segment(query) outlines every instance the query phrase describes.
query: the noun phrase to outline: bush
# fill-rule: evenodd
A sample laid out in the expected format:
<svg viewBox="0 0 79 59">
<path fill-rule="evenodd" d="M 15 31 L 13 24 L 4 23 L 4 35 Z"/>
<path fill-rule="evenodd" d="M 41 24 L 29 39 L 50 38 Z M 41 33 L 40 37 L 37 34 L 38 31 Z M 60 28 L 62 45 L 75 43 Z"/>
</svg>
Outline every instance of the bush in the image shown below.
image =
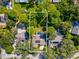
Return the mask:
<svg viewBox="0 0 79 59">
<path fill-rule="evenodd" d="M 7 44 L 6 48 L 4 47 L 6 51 L 6 53 L 11 54 L 13 50 L 13 47 L 12 46 L 8 46 Z"/>
</svg>

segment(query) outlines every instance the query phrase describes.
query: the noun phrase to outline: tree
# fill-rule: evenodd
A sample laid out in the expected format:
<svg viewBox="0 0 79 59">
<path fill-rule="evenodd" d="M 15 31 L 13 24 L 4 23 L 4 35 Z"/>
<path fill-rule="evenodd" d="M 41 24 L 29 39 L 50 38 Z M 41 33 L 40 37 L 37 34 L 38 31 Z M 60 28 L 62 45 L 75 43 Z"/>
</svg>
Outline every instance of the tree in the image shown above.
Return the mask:
<svg viewBox="0 0 79 59">
<path fill-rule="evenodd" d="M 73 41 L 75 46 L 78 46 L 79 44 L 79 37 L 78 36 L 74 36 L 72 39 L 72 41 Z"/>
<path fill-rule="evenodd" d="M 62 23 L 62 22 L 60 18 L 52 18 L 52 27 L 53 25 L 56 29 L 59 28 Z"/>
<path fill-rule="evenodd" d="M 37 28 L 33 26 L 30 26 L 28 29 L 29 35 L 31 36 L 36 33 Z"/>
<path fill-rule="evenodd" d="M 62 21 L 60 17 L 60 11 L 56 9 L 58 8 L 53 4 L 52 5 L 49 1 L 48 3 L 48 7 L 47 5 L 48 9 L 47 7 L 48 15 L 48 25 L 50 26 L 54 26 L 56 29 L 61 25 Z"/>
<path fill-rule="evenodd" d="M 47 31 L 49 39 L 54 39 L 55 38 L 55 34 L 54 34 L 56 31 L 54 27 L 48 27 Z"/>
<path fill-rule="evenodd" d="M 68 39 L 63 39 L 62 44 L 61 42 L 61 47 L 59 49 L 59 55 L 61 55 L 65 58 L 71 54 L 75 51 L 76 51 L 76 49 L 74 45 L 74 42 L 72 40 Z"/>
<path fill-rule="evenodd" d="M 15 20 L 18 20 L 22 22 L 27 23 L 28 24 L 29 20 L 28 20 L 28 14 L 27 11 L 25 12 L 25 10 L 27 10 L 25 6 L 24 7 L 21 6 L 21 4 L 15 4 L 14 7 L 13 11 L 14 11 L 13 13 L 17 13 L 15 14 L 16 16 Z M 17 6 L 19 6 L 17 7 Z M 19 7 L 19 8 L 18 8 Z"/>
<path fill-rule="evenodd" d="M 29 53 L 29 43 L 30 42 L 26 41 L 22 44 L 17 44 L 15 53 L 17 54 L 21 54 L 22 55 L 22 59 L 26 59 L 25 58 Z"/>
<path fill-rule="evenodd" d="M 69 33 L 67 33 L 64 37 L 64 38 L 72 40 L 70 39 L 73 39 L 73 35 L 72 35 Z"/>
<path fill-rule="evenodd" d="M 56 49 L 47 48 L 47 52 L 46 53 L 44 52 L 46 59 L 53 59 L 51 58 L 56 59 L 57 53 L 56 54 Z"/>
<path fill-rule="evenodd" d="M 15 21 L 8 19 L 7 25 L 7 29 L 11 30 L 14 26 L 15 28 Z"/>
<path fill-rule="evenodd" d="M 11 20 L 15 20 L 16 18 L 16 14 L 14 10 L 10 10 L 9 12 L 8 10 L 8 18 Z"/>
<path fill-rule="evenodd" d="M 11 53 L 13 50 L 12 44 L 14 39 L 14 36 L 9 30 L 5 29 L 0 29 L 0 45 L 2 45 L 4 49 L 5 49 L 7 53 Z"/>
<path fill-rule="evenodd" d="M 8 11 L 7 8 L 0 6 L 0 13 L 6 13 L 6 15 Z"/>
<path fill-rule="evenodd" d="M 62 23 L 60 27 L 61 31 L 61 33 L 65 35 L 66 34 L 69 32 L 72 26 L 71 22 L 70 21 L 66 21 Z"/>
<path fill-rule="evenodd" d="M 66 21 L 69 20 L 67 21 L 71 20 L 71 21 L 76 17 L 72 16 L 74 15 L 75 8 L 74 1 L 72 0 L 63 0 L 65 1 L 61 0 L 61 3 L 57 4 L 57 7 L 61 14 L 62 15 L 60 15 L 62 20 L 65 21 Z"/>
</svg>

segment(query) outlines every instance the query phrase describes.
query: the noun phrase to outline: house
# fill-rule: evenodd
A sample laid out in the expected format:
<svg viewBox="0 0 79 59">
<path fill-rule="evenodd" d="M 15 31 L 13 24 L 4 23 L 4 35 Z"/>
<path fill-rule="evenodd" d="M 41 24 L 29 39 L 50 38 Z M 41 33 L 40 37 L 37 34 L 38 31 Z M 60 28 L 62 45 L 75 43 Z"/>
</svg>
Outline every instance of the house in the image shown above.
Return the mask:
<svg viewBox="0 0 79 59">
<path fill-rule="evenodd" d="M 15 0 L 16 3 L 28 3 L 28 0 Z"/>
<path fill-rule="evenodd" d="M 8 9 L 12 9 L 13 7 L 13 3 L 12 2 L 14 1 L 10 0 L 0 0 L 0 5 L 4 6 Z"/>
<path fill-rule="evenodd" d="M 36 34 L 37 35 L 33 35 L 32 40 L 33 47 L 35 48 L 39 47 L 40 49 L 44 48 L 45 42 L 45 40 L 40 38 L 40 35 Z"/>
<path fill-rule="evenodd" d="M 6 0 L 0 0 L 0 5 L 6 5 L 8 1 Z"/>
<path fill-rule="evenodd" d="M 72 23 L 73 27 L 71 29 L 71 33 L 77 35 L 79 35 L 79 22 L 77 21 L 73 21 L 73 25 Z"/>
<path fill-rule="evenodd" d="M 23 23 L 19 23 L 16 25 L 17 31 L 16 38 L 19 43 L 19 41 L 22 42 L 25 40 L 25 31 L 26 33 L 25 25 Z"/>
<path fill-rule="evenodd" d="M 57 3 L 61 1 L 62 0 L 52 0 L 53 3 Z"/>
<path fill-rule="evenodd" d="M 56 36 L 53 40 L 49 40 L 49 47 L 53 48 L 54 47 L 58 47 L 58 46 L 61 42 L 63 38 L 63 36 L 61 35 L 56 35 Z"/>
<path fill-rule="evenodd" d="M 36 34 L 40 35 L 40 38 L 46 40 L 46 33 L 38 32 Z"/>
<path fill-rule="evenodd" d="M 74 26 L 72 29 L 72 34 L 79 35 L 79 26 Z"/>
<path fill-rule="evenodd" d="M 4 14 L 0 14 L 0 28 L 4 28 L 8 25 L 6 23 L 7 17 L 8 16 Z"/>
<path fill-rule="evenodd" d="M 63 37 L 63 35 L 61 33 L 60 28 L 58 28 L 55 32 L 53 36 L 54 37 L 49 36 L 49 40 L 47 40 L 47 42 L 48 46 L 52 48 L 55 47 L 59 47 L 62 41 Z"/>
<path fill-rule="evenodd" d="M 10 0 L 6 6 L 7 9 L 13 9 L 12 2 Z"/>
</svg>

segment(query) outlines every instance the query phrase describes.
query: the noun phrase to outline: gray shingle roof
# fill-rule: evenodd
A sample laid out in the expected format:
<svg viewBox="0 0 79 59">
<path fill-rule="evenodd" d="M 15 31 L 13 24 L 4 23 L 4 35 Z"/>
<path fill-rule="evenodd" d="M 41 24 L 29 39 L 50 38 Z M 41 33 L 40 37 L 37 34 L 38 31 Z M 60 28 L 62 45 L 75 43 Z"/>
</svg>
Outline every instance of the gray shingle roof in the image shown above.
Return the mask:
<svg viewBox="0 0 79 59">
<path fill-rule="evenodd" d="M 79 35 L 79 26 L 74 26 L 72 29 L 72 34 L 74 34 Z"/>
</svg>

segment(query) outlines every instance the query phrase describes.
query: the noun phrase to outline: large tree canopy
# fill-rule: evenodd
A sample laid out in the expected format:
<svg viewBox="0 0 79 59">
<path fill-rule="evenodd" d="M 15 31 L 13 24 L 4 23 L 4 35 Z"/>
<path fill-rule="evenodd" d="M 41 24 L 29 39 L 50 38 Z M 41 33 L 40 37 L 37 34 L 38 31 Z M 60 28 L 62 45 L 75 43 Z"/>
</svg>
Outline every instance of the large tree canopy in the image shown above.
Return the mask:
<svg viewBox="0 0 79 59">
<path fill-rule="evenodd" d="M 12 44 L 14 39 L 14 35 L 9 31 L 6 29 L 0 29 L 0 45 L 5 49 L 7 53 L 11 53 L 13 49 Z"/>
</svg>

